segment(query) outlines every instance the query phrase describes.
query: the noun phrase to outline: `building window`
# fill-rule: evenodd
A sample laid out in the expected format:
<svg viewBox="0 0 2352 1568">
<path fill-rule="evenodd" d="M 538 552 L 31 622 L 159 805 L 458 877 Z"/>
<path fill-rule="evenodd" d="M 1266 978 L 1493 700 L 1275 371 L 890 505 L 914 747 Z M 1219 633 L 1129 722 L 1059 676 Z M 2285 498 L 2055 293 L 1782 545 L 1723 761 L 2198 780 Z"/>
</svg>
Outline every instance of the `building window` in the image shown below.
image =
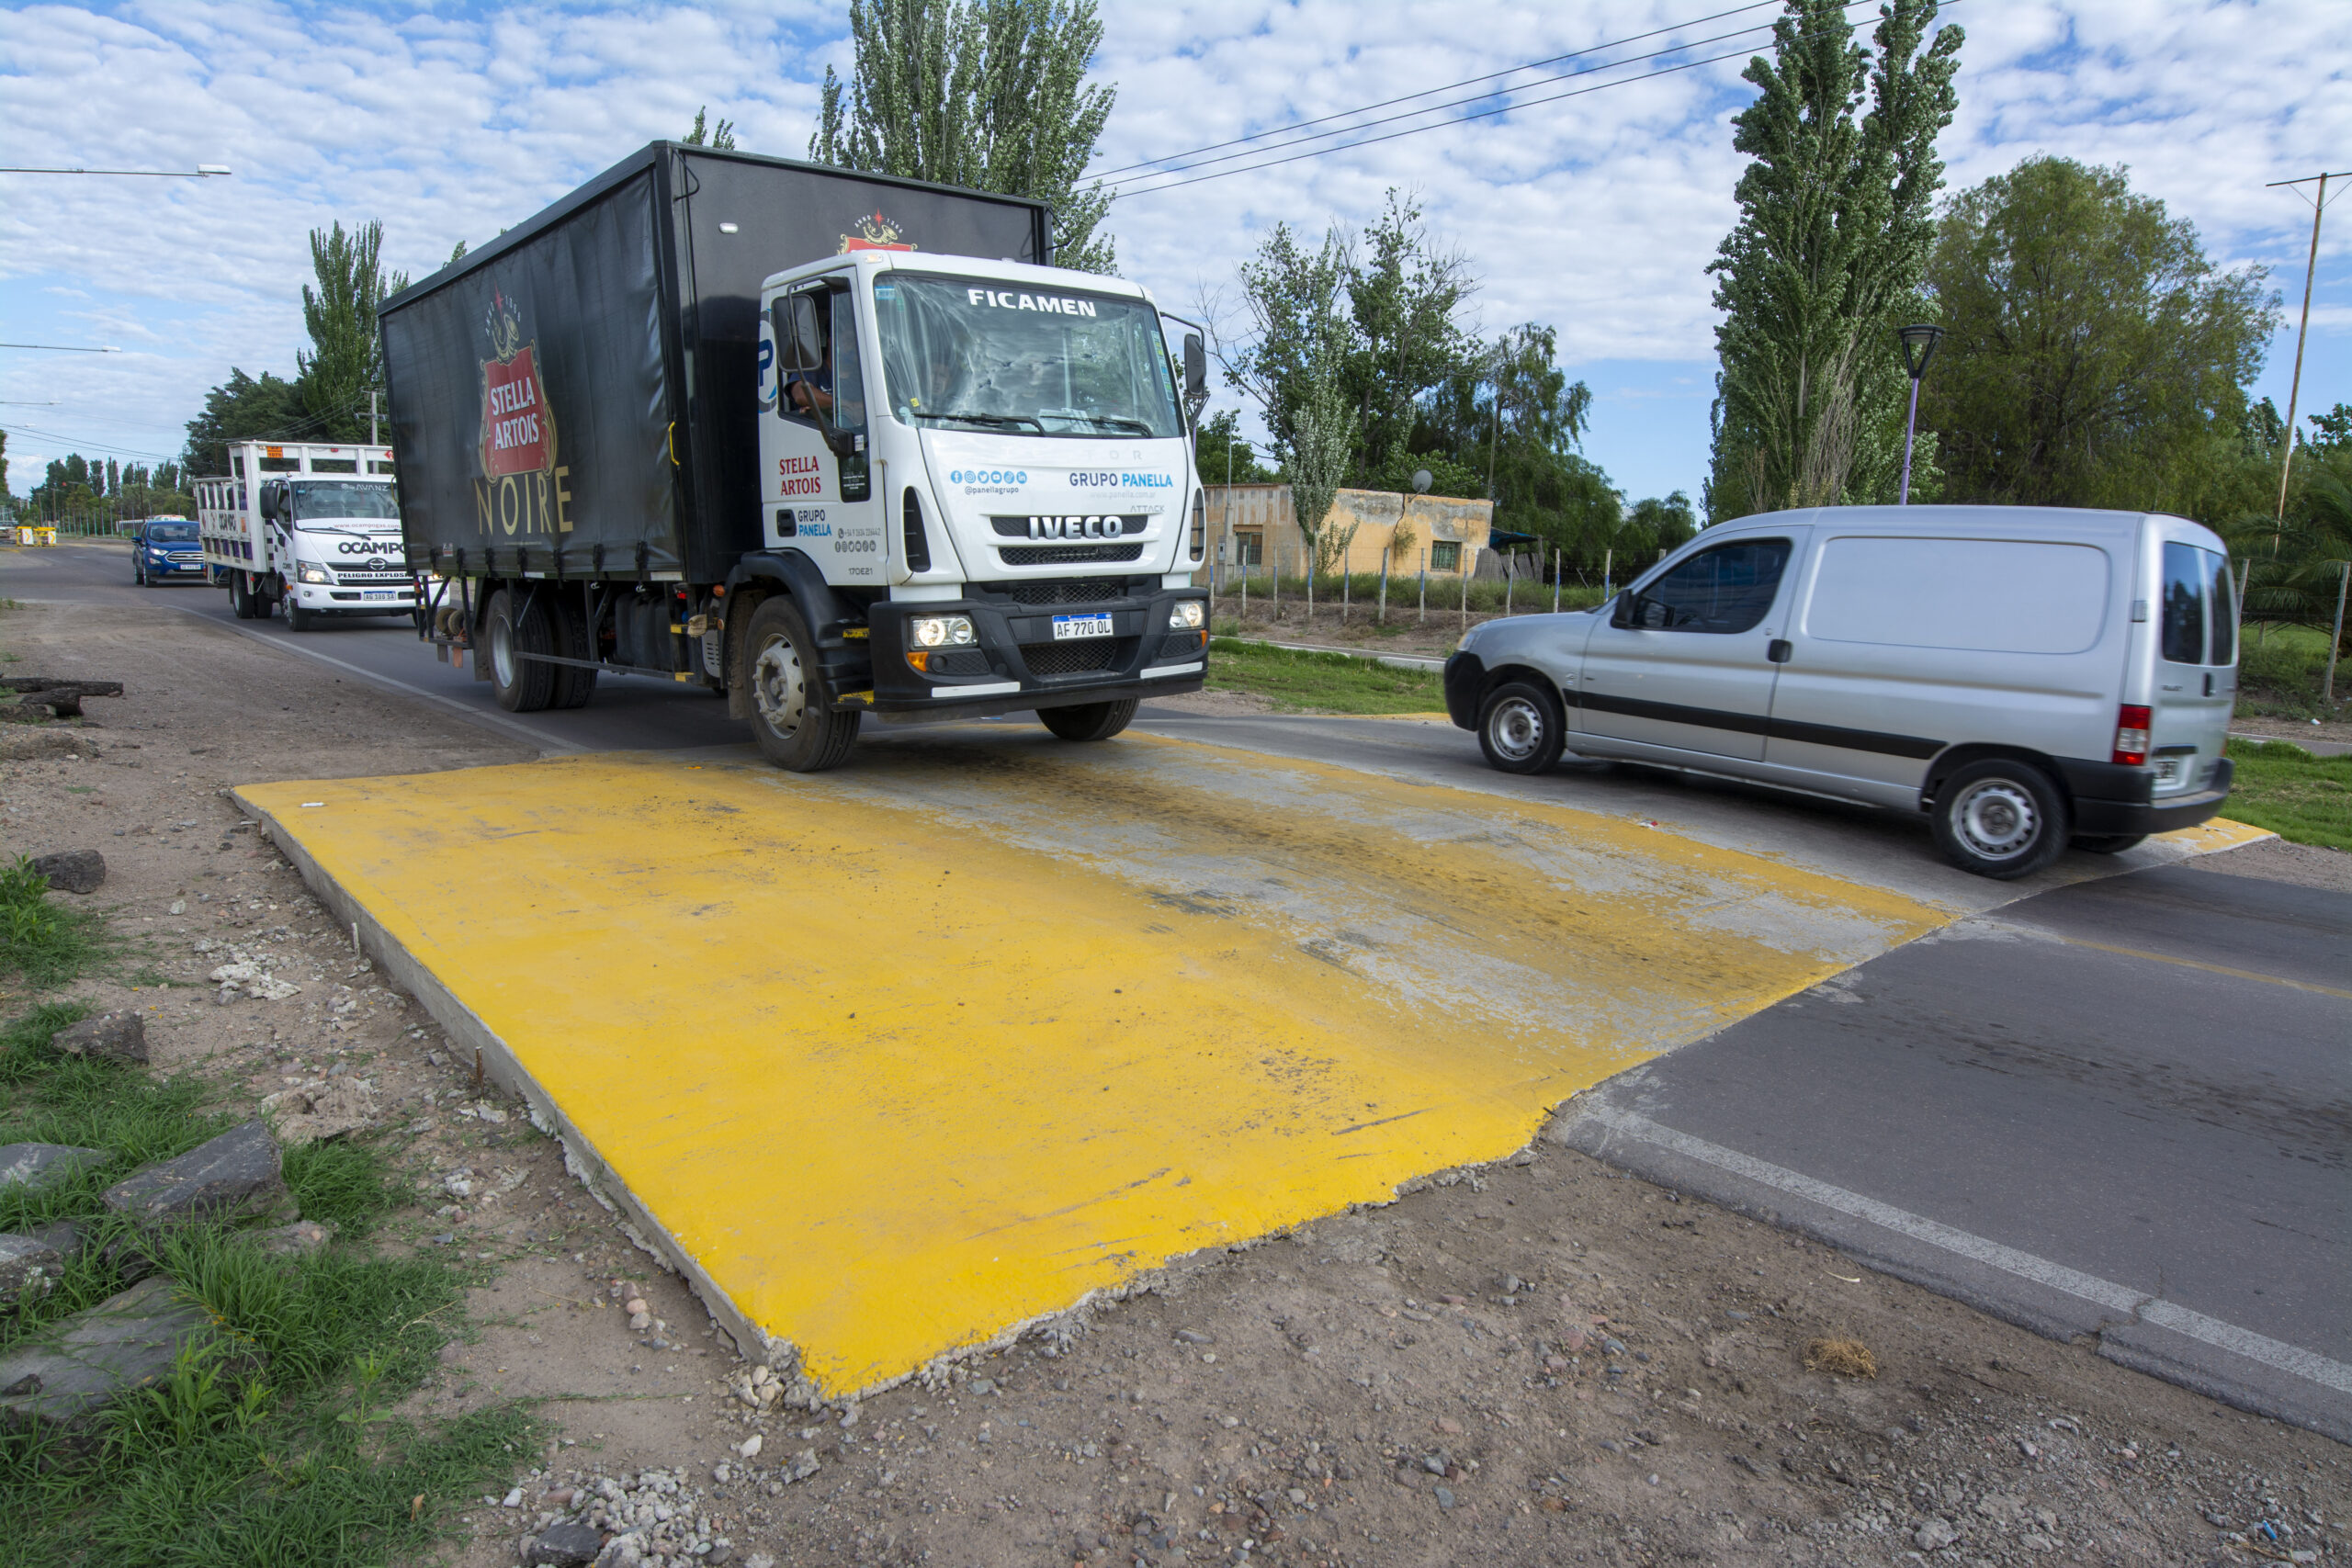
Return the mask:
<svg viewBox="0 0 2352 1568">
<path fill-rule="evenodd" d="M 1247 568 L 1259 568 L 1264 565 L 1263 536 L 1261 531 L 1238 531 L 1235 535 L 1235 564 Z"/>
<path fill-rule="evenodd" d="M 1443 571 L 1459 571 L 1461 563 L 1460 558 L 1461 547 L 1458 541 L 1435 541 L 1430 547 L 1430 565 L 1433 570 Z"/>
</svg>

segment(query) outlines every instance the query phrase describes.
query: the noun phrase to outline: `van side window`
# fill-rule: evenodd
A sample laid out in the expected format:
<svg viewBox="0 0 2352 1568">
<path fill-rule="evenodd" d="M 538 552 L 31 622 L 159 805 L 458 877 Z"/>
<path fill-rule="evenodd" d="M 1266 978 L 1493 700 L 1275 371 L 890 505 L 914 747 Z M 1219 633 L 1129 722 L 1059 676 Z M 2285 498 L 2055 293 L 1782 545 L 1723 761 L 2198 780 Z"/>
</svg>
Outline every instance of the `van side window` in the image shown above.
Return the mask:
<svg viewBox="0 0 2352 1568">
<path fill-rule="evenodd" d="M 1630 623 L 1639 628 L 1716 634 L 1738 634 L 1753 629 L 1770 611 L 1791 553 L 1791 540 L 1769 537 L 1727 544 L 1691 556 L 1639 592 Z"/>
<path fill-rule="evenodd" d="M 2212 626 L 2210 662 L 2216 666 L 2226 666 L 2235 662 L 2237 621 L 2234 584 L 2226 557 L 2204 551 L 2212 567 L 2211 603 Z"/>
<path fill-rule="evenodd" d="M 2162 614 L 2160 641 L 2162 658 L 2168 662 L 2195 665 L 2205 662 L 2206 631 L 2207 553 L 2185 543 L 2166 542 L 2163 547 Z"/>
</svg>

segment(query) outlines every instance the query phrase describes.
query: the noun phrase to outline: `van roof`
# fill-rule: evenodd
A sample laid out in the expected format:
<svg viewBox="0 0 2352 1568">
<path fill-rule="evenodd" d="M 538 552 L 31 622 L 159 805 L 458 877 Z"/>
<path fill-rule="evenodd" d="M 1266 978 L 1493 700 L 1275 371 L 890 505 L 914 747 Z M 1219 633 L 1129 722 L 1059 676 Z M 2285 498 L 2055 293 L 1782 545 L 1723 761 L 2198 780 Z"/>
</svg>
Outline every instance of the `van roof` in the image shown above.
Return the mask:
<svg viewBox="0 0 2352 1568">
<path fill-rule="evenodd" d="M 2021 532 L 2032 536 L 2064 536 L 2079 538 L 2129 539 L 2150 519 L 2161 519 L 2208 533 L 2217 549 L 2224 548 L 2218 536 L 2191 520 L 2156 513 L 2048 506 L 1935 504 L 1900 506 L 1867 505 L 1797 509 L 1744 516 L 1709 528 L 1702 535 L 1804 524 L 1844 530 L 1865 529 L 1879 533 L 1911 535 L 1995 534 L 2015 536 Z"/>
</svg>

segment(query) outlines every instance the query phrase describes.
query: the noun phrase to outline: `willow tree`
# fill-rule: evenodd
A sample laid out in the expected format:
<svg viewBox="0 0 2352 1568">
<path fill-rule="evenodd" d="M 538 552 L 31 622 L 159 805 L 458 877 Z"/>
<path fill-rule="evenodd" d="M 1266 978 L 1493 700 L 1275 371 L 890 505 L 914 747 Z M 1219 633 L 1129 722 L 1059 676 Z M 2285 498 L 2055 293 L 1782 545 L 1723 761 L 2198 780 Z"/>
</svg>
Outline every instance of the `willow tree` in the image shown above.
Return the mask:
<svg viewBox="0 0 2352 1568">
<path fill-rule="evenodd" d="M 854 53 L 852 80 L 844 85 L 828 65 L 808 156 L 818 163 L 1046 200 L 1053 209 L 1057 265 L 1104 273 L 1115 270 L 1115 239 L 1098 231 L 1112 197 L 1100 182 L 1080 186 L 1115 99 L 1115 86 L 1085 83 L 1103 30 L 1092 0 L 851 0 L 849 10 Z"/>
<path fill-rule="evenodd" d="M 1774 59 L 1754 58 L 1744 73 L 1760 96 L 1734 118 L 1736 148 L 1752 159 L 1736 188 L 1741 216 L 1708 270 L 1717 275 L 1719 368 L 1706 510 L 1715 522 L 1772 508 L 1894 499 L 1901 457 L 1905 381 L 1892 329 L 1928 308 L 1918 290 L 1933 231 L 1931 206 L 1943 176 L 1934 141 L 1954 113 L 1960 28 L 1928 33 L 1939 9 L 1934 0 L 1887 0 L 1868 50 L 1860 44 L 1838 0 L 1791 0 L 1775 27 Z"/>
</svg>

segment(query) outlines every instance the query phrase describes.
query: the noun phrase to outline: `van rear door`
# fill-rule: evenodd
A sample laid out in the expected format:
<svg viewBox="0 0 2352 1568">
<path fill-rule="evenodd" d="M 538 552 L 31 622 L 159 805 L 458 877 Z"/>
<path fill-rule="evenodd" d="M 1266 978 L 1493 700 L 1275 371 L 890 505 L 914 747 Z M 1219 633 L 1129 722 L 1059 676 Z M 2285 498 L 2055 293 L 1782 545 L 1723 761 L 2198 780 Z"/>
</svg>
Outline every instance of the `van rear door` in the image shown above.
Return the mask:
<svg viewBox="0 0 2352 1568">
<path fill-rule="evenodd" d="M 2159 805 L 2168 796 L 2207 788 L 2223 750 L 2236 688 L 2238 612 L 2231 572 L 2219 538 L 2200 526 L 2172 518 L 2155 520 L 2158 563 L 2156 661 L 2151 703 L 2149 764 L 2154 773 L 2152 796 Z"/>
</svg>

